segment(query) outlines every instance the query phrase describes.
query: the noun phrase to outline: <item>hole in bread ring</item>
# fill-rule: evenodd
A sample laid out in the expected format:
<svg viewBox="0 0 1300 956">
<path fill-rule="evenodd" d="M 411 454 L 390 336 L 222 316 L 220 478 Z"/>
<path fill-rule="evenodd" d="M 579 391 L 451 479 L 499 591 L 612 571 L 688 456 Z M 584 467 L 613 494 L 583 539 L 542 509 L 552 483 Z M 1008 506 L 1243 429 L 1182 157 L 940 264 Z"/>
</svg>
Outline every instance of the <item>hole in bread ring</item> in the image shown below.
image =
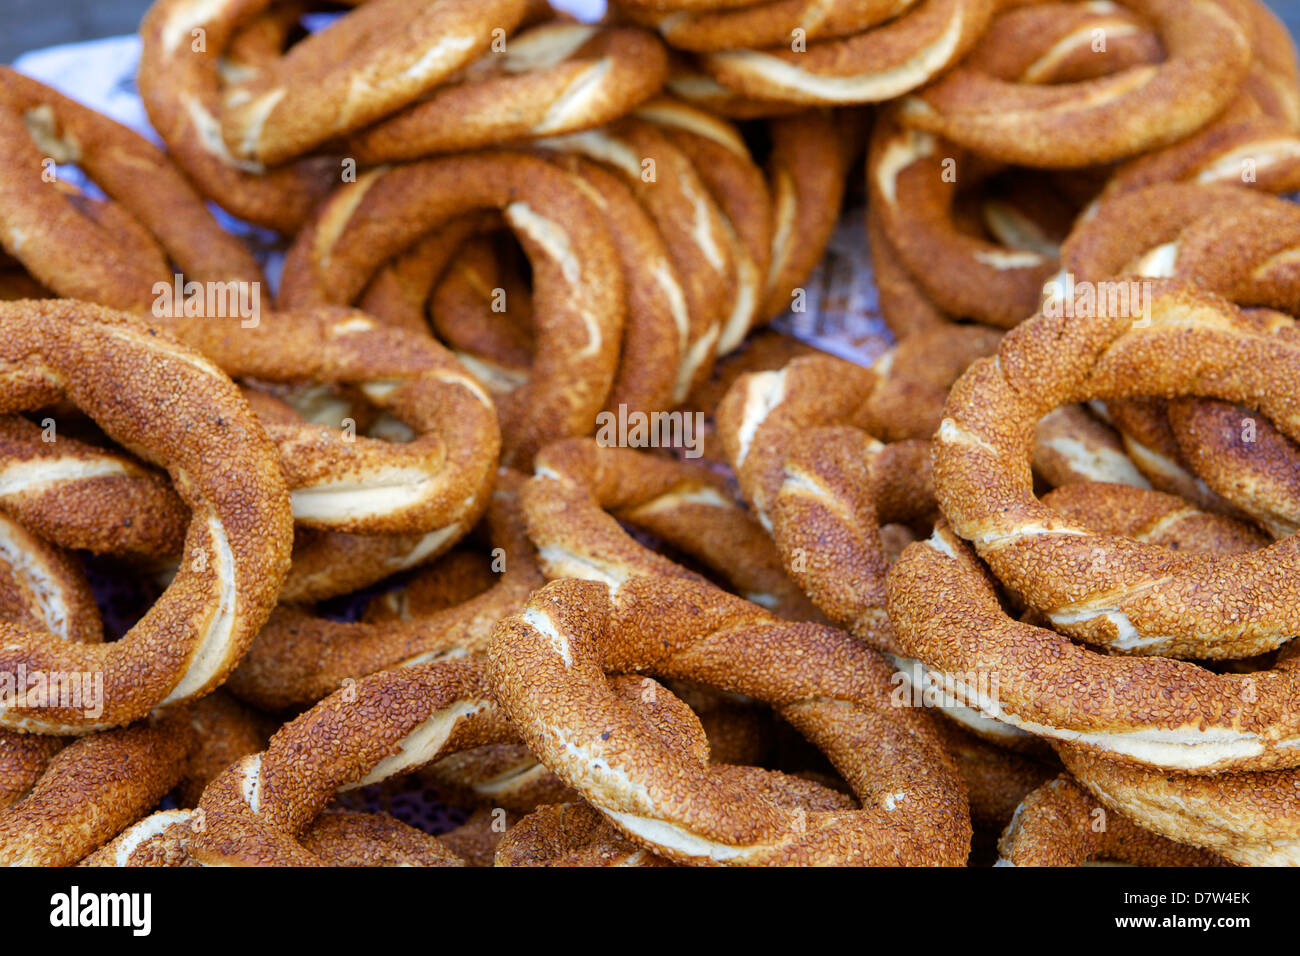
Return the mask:
<svg viewBox="0 0 1300 956">
<path fill-rule="evenodd" d="M 613 591 L 600 583 L 561 579 L 536 592 L 525 611 L 499 625 L 489 653 L 489 671 L 500 702 L 533 752 L 635 842 L 673 860 L 698 864 L 760 865 L 786 862 L 893 865 L 961 863 L 969 852 L 970 826 L 963 785 L 920 711 L 889 704 L 890 668 L 879 657 L 843 632 L 812 624 L 782 622 L 746 601 L 726 596 L 708 584 L 660 577 L 633 577 Z M 865 807 L 860 810 L 804 811 L 734 786 L 623 719 L 604 677 L 605 670 L 654 673 L 669 677 L 703 680 L 720 689 L 763 699 L 827 754 Z M 888 748 L 890 760 L 879 759 L 880 748 Z"/>
<path fill-rule="evenodd" d="M 907 124 L 939 135 L 983 155 L 1026 166 L 1076 167 L 1111 161 L 1169 144 L 1199 129 L 1234 98 L 1247 72 L 1251 57 L 1249 24 L 1238 20 L 1233 10 L 1211 0 L 1124 0 L 1121 5 L 1152 22 L 1168 57 L 1158 65 L 1137 65 L 1107 76 L 1070 83 L 1041 85 L 1003 80 L 973 68 L 958 66 L 933 84 L 903 101 L 902 118 Z"/>
<path fill-rule="evenodd" d="M 59 301 L 0 305 L 0 356 L 6 364 L 4 412 L 38 407 L 66 395 L 120 443 L 167 468 L 192 515 L 179 573 L 157 603 L 123 638 L 109 645 L 80 645 L 54 641 L 8 626 L 0 668 L 102 674 L 104 710 L 93 718 L 73 707 L 5 707 L 0 713 L 0 726 L 31 731 L 78 734 L 127 723 L 159 706 L 203 695 L 225 678 L 269 615 L 288 567 L 292 527 L 288 495 L 274 449 L 231 381 L 212 362 L 120 313 L 78 303 Z"/>
<path fill-rule="evenodd" d="M 625 313 L 624 287 L 618 257 L 600 213 L 569 175 L 541 158 L 520 153 L 491 152 L 433 160 L 371 172 L 334 193 L 296 240 L 286 259 L 280 301 L 288 308 L 355 301 L 384 263 L 458 215 L 486 209 L 500 210 L 522 244 L 533 268 L 533 309 L 537 351 L 528 382 L 501 399 L 499 410 L 507 463 L 524 462 L 548 439 L 590 431 L 614 380 Z"/>
</svg>

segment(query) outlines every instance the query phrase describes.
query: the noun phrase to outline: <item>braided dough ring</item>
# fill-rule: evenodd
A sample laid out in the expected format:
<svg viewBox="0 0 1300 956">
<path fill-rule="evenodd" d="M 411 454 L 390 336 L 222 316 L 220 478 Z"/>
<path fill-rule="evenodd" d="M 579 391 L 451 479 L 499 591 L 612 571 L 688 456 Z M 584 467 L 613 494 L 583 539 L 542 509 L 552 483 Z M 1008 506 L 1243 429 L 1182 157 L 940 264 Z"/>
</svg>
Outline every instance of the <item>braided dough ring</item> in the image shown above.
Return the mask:
<svg viewBox="0 0 1300 956">
<path fill-rule="evenodd" d="M 216 5 L 205 0 L 155 0 L 141 23 L 142 48 L 137 84 L 152 126 L 158 131 L 172 155 L 203 194 L 243 220 L 291 235 L 306 222 L 312 210 L 329 192 L 339 176 L 338 160 L 330 157 L 315 157 L 272 169 L 234 157 L 223 140 L 220 116 L 222 59 L 239 27 L 253 21 L 271 5 L 271 0 L 238 0 Z"/>
<path fill-rule="evenodd" d="M 43 428 L 18 415 L 0 416 L 0 509 L 44 538 L 65 548 L 142 557 L 166 557 L 180 553 L 189 513 L 166 477 L 126 454 L 89 445 L 71 437 L 59 435 L 55 421 L 54 441 L 46 441 Z"/>
<path fill-rule="evenodd" d="M 439 839 L 383 813 L 370 814 L 328 808 L 317 817 L 300 836 L 301 845 L 322 865 L 341 867 L 406 866 L 465 866 L 465 861 Z M 189 848 L 194 824 L 203 819 L 193 810 L 169 810 L 155 813 L 124 831 L 114 840 L 81 861 L 80 866 L 111 867 L 199 867 Z"/>
<path fill-rule="evenodd" d="M 1264 866 L 1294 865 L 1300 857 L 1296 834 L 1300 829 L 1300 810 L 1296 798 L 1296 770 L 1221 774 L 1202 776 L 1161 773 L 1122 765 L 1063 746 L 1059 753 L 1072 774 L 1102 803 L 1166 838 L 1203 847 L 1205 856 L 1216 854 L 1241 865 Z"/>
<path fill-rule="evenodd" d="M 0 812 L 0 864 L 66 866 L 75 863 L 150 810 L 180 779 L 192 737 L 184 707 L 164 717 L 80 738 L 54 755 L 38 781 L 22 799 Z"/>
<path fill-rule="evenodd" d="M 958 66 L 937 82 L 904 101 L 901 114 L 907 124 L 938 134 L 980 154 L 1025 166 L 1082 166 L 1124 158 L 1176 141 L 1202 127 L 1228 104 L 1240 87 L 1251 61 L 1250 33 L 1242 5 L 1228 0 L 1124 0 L 1122 5 L 1153 23 L 1168 57 L 1157 66 L 1135 66 L 1107 76 L 1070 83 L 1036 85 L 1007 81 L 965 66 Z"/>
<path fill-rule="evenodd" d="M 760 317 L 761 301 L 765 294 L 772 252 L 773 217 L 768 186 L 739 130 L 733 125 L 705 111 L 668 98 L 659 98 L 637 109 L 635 116 L 656 123 L 688 158 L 722 212 L 736 267 L 735 307 L 723 326 L 715 349 L 719 356 L 733 351 Z M 677 394 L 678 403 L 686 396 Z"/>
<path fill-rule="evenodd" d="M 849 168 L 856 153 L 859 120 L 843 112 L 807 111 L 795 116 L 775 118 L 767 124 L 773 147 L 766 163 L 773 211 L 771 249 L 765 295 L 759 311 L 760 320 L 770 320 L 792 307 L 793 296 L 812 274 L 825 252 L 840 215 Z"/>
<path fill-rule="evenodd" d="M 745 497 L 762 525 L 771 531 L 786 568 L 830 619 L 876 646 L 890 647 L 890 627 L 884 612 L 884 578 L 887 566 L 877 528 L 882 521 L 927 518 L 933 513 L 928 442 L 912 440 L 885 446 L 870 435 L 875 400 L 887 376 L 824 355 L 796 359 L 778 371 L 756 373 L 740 377 L 717 409 L 718 430 Z"/>
<path fill-rule="evenodd" d="M 101 616 L 81 566 L 64 553 L 27 531 L 24 527 L 0 515 L 0 620 L 32 631 L 45 632 L 58 639 L 80 643 L 99 643 L 103 640 Z M 0 730 L 0 810 L 11 805 L 28 793 L 45 771 L 51 758 L 65 745 L 63 738 Z"/>
<path fill-rule="evenodd" d="M 1003 828 L 1010 821 L 1025 795 L 1049 780 L 1055 772 L 1053 764 L 993 744 L 964 729 L 955 721 L 948 719 L 935 720 L 936 729 L 946 751 L 952 758 L 968 789 L 972 823 L 977 829 L 983 827 Z"/>
<path fill-rule="evenodd" d="M 673 866 L 671 862 L 627 840 L 600 811 L 587 804 L 571 803 L 539 808 L 511 827 L 499 846 L 495 861 L 497 866 Z M 745 789 L 789 808 L 815 812 L 851 811 L 856 808 L 854 798 L 809 780 L 750 766 L 713 766 L 710 774 L 738 790 Z"/>
<path fill-rule="evenodd" d="M 1288 766 L 1295 761 L 1294 746 L 1300 727 L 1293 703 L 1299 678 L 1296 647 L 1283 648 L 1273 669 L 1262 674 L 1216 674 L 1191 663 L 1164 658 L 1098 654 L 1054 632 L 1008 618 L 987 573 L 970 547 L 942 523 L 929 541 L 910 545 L 892 569 L 888 583 L 888 611 L 901 652 L 922 661 L 932 682 L 954 700 L 1002 723 L 1132 764 L 1182 771 L 1249 770 Z"/>
<path fill-rule="evenodd" d="M 665 409 L 678 404 L 694 370 L 685 363 L 690 331 L 682 291 L 663 239 L 650 216 L 617 174 L 581 156 L 555 153 L 547 158 L 569 173 L 603 215 L 622 268 L 627 310 L 616 375 L 605 407 L 616 412 L 620 404 L 635 410 Z M 529 363 L 536 350 L 530 328 L 531 306 L 523 278 L 487 246 L 490 258 L 471 259 L 485 247 L 466 245 L 455 257 L 435 289 L 429 309 L 435 329 L 480 376 L 486 386 L 498 394 L 511 391 L 527 380 Z M 491 311 L 499 290 L 503 290 L 506 312 Z"/>
<path fill-rule="evenodd" d="M 813 105 L 868 103 L 891 99 L 925 84 L 962 57 L 973 46 L 987 26 L 996 6 L 991 0 L 923 0 L 893 21 L 847 37 L 810 43 L 804 52 L 780 46 L 766 49 L 735 49 L 702 54 L 699 65 L 720 84 L 749 98 Z"/>
<path fill-rule="evenodd" d="M 815 40 L 842 37 L 858 33 L 901 14 L 914 4 L 914 0 L 768 0 L 749 4 L 737 9 L 708 9 L 667 12 L 641 7 L 633 2 L 619 4 L 620 10 L 635 21 L 656 27 L 667 42 L 675 48 L 697 52 L 778 46 L 789 42 L 798 32 L 805 40 Z"/>
<path fill-rule="evenodd" d="M 362 164 L 414 159 L 437 152 L 458 151 L 580 131 L 615 120 L 660 90 L 667 76 L 667 55 L 658 39 L 643 30 L 557 21 L 536 26 L 510 39 L 504 54 L 491 53 L 465 68 L 463 81 L 433 92 L 429 98 L 351 137 L 346 150 Z"/>
<path fill-rule="evenodd" d="M 885 232 L 878 203 L 868 205 L 866 220 L 867 238 L 881 316 L 896 342 L 902 342 L 917 333 L 949 328 L 952 324 L 949 317 L 930 300 L 904 265 Z"/>
<path fill-rule="evenodd" d="M 432 5 L 422 0 L 369 0 L 335 23 L 293 46 L 278 63 L 268 64 L 249 80 L 226 87 L 222 97 L 221 127 L 229 151 L 240 159 L 272 164 L 291 159 L 331 139 L 348 134 L 410 104 L 491 47 L 494 29 L 510 31 L 525 17 L 527 0 L 448 0 Z"/>
<path fill-rule="evenodd" d="M 1300 525 L 1300 450 L 1274 428 L 1261 422 L 1258 428 L 1252 412 L 1227 403 L 1185 399 L 1169 402 L 1169 422 L 1185 459 L 1210 488 L 1224 495 L 1275 538 L 1282 538 L 1294 533 Z M 1243 426 L 1250 422 L 1252 432 L 1248 441 L 1243 439 Z"/>
<path fill-rule="evenodd" d="M 173 280 L 171 261 L 192 281 L 260 283 L 261 270 L 241 241 L 221 229 L 191 185 L 160 150 L 133 131 L 6 67 L 0 70 L 0 141 L 5 142 L 4 176 L 0 176 L 0 242 L 42 284 L 60 294 L 122 308 L 147 308 L 156 300 L 155 282 Z M 44 182 L 46 157 L 62 163 L 75 163 L 121 207 L 110 206 L 144 242 L 122 243 L 121 230 L 81 212 L 76 202 L 54 184 Z"/>
<path fill-rule="evenodd" d="M 1025 797 L 999 841 L 999 866 L 1083 866 L 1094 862 L 1115 861 L 1141 866 L 1222 866 L 1223 859 L 1205 851 L 1174 842 L 1142 828 L 1120 813 L 1107 814 L 1100 804 L 1066 774 L 1062 774 Z"/>
<path fill-rule="evenodd" d="M 520 608 L 542 579 L 520 515 L 517 497 L 522 475 L 503 471 L 494 490 L 487 517 L 492 548 L 500 549 L 505 571 L 489 589 L 437 610 L 408 609 L 405 618 L 347 622 L 333 621 L 290 606 L 277 607 L 227 684 L 231 692 L 261 709 L 272 711 L 311 704 L 336 690 L 343 682 L 392 667 L 420 663 L 485 651 L 494 624 Z"/>
<path fill-rule="evenodd" d="M 409 442 L 391 442 L 359 435 L 346 442 L 326 426 L 264 420 L 263 426 L 279 447 L 282 467 L 291 490 L 295 522 L 308 528 L 361 533 L 428 533 L 461 523 L 458 536 L 468 530 L 486 502 L 476 503 L 491 481 L 497 445 L 494 417 L 490 400 L 459 363 L 437 344 L 385 326 L 354 310 L 326 308 L 267 316 L 253 330 L 218 321 L 159 320 L 159 324 L 211 358 L 232 376 L 270 382 L 310 381 L 359 387 L 368 399 L 410 430 Z"/>
<path fill-rule="evenodd" d="M 1121 314 L 1082 322 L 1039 315 L 1004 338 L 996 359 L 979 359 L 954 387 L 934 447 L 935 495 L 956 533 L 971 541 L 1003 584 L 1069 635 L 1122 650 L 1220 658 L 1263 652 L 1289 639 L 1294 630 L 1296 598 L 1285 569 L 1298 542 L 1289 538 L 1247 556 L 1182 555 L 1130 541 L 1094 535 L 1061 520 L 1033 497 L 1028 457 L 1035 421 L 1052 408 L 1072 402 L 1153 394 L 1197 394 L 1255 405 L 1286 434 L 1300 435 L 1300 423 L 1289 408 L 1289 394 L 1300 367 L 1300 354 L 1281 337 L 1259 333 L 1229 303 L 1169 281 L 1150 284 L 1150 326 Z M 1219 594 L 1220 600 L 1208 606 L 1204 594 Z"/>
<path fill-rule="evenodd" d="M 985 73 L 1008 82 L 1047 84 L 1079 81 L 1096 78 L 1133 66 L 1158 63 L 1164 56 L 1160 41 L 1142 18 L 1114 3 L 1056 2 L 1010 5 L 995 17 L 986 32 L 962 64 L 962 68 Z M 1104 36 L 1104 49 L 1098 50 L 1093 40 Z"/>
<path fill-rule="evenodd" d="M 678 307 L 688 317 L 689 329 L 674 396 L 678 401 L 708 374 L 724 329 L 736 310 L 732 304 L 736 291 L 736 263 L 727 220 L 697 169 L 684 152 L 653 122 L 627 118 L 609 127 L 545 140 L 538 145 L 579 154 L 605 165 L 621 176 L 653 219 L 665 243 L 673 271 L 664 282 L 682 301 Z"/>
<path fill-rule="evenodd" d="M 593 578 L 615 586 L 632 575 L 655 575 L 699 581 L 703 578 L 633 540 L 619 525 L 619 520 L 632 523 L 696 558 L 732 584 L 745 598 L 793 619 L 807 619 L 813 613 L 806 599 L 782 569 L 780 561 L 763 529 L 733 500 L 723 480 L 711 471 L 629 449 L 602 446 L 592 439 L 572 439 L 550 445 L 537 458 L 534 478 L 525 486 L 522 501 L 529 534 L 538 551 L 538 561 L 547 579 L 567 576 Z"/>
<path fill-rule="evenodd" d="M 496 703 L 480 662 L 465 660 L 401 667 L 374 674 L 324 700 L 278 731 L 265 752 L 233 764 L 207 788 L 199 805 L 206 825 L 188 836 L 193 857 L 203 864 L 310 865 L 321 862 L 295 839 L 324 808 L 337 790 L 367 785 L 413 770 L 472 747 L 518 740 L 516 734 Z M 617 681 L 624 714 L 640 726 L 652 728 L 661 738 L 681 727 L 690 710 L 666 692 L 643 695 L 646 680 L 631 677 Z M 686 746 L 685 741 L 673 740 L 674 749 Z"/>
<path fill-rule="evenodd" d="M 872 139 L 867 173 L 872 206 L 889 245 L 926 297 L 943 311 L 1008 329 L 1034 313 L 1041 300 L 1043 285 L 1054 269 L 1055 261 L 1041 251 L 1008 248 L 959 231 L 953 220 L 953 205 L 957 195 L 957 179 L 945 175 L 945 163 L 955 163 L 953 174 L 964 182 L 970 175 L 971 157 L 945 144 L 932 134 L 903 127 L 887 118 L 877 122 Z"/>
<path fill-rule="evenodd" d="M 539 158 L 522 154 L 491 152 L 433 160 L 370 172 L 335 193 L 298 237 L 286 258 L 280 301 L 287 307 L 350 302 L 360 295 L 383 262 L 407 248 L 421 236 L 461 214 L 482 209 L 500 209 L 522 243 L 533 268 L 537 352 L 528 382 L 501 399 L 499 411 L 507 464 L 528 460 L 541 445 L 553 438 L 589 432 L 612 387 L 625 312 L 623 283 L 617 254 L 599 212 L 572 177 Z"/>
<path fill-rule="evenodd" d="M 267 618 L 288 568 L 292 526 L 289 499 L 275 451 L 231 381 L 209 361 L 122 314 L 78 303 L 55 301 L 0 305 L 0 360 L 5 363 L 3 413 L 46 405 L 66 395 L 116 440 L 168 468 L 180 496 L 192 511 L 180 572 L 152 609 L 121 640 L 105 645 L 72 645 L 8 627 L 0 668 L 103 674 L 103 714 L 95 718 L 69 707 L 9 707 L 0 714 L 0 727 L 72 735 L 131 722 L 158 706 L 204 695 L 226 677 Z M 156 407 L 168 409 L 166 416 L 144 411 Z"/>
<path fill-rule="evenodd" d="M 841 632 L 815 625 L 782 623 L 750 603 L 723 595 L 710 585 L 658 577 L 632 577 L 613 591 L 596 582 L 557 580 L 536 593 L 525 611 L 499 625 L 489 655 L 489 670 L 498 698 L 535 754 L 635 842 L 673 860 L 701 864 L 856 863 L 959 864 L 969 851 L 970 829 L 963 786 L 921 713 L 888 706 L 889 667 L 870 651 Z M 864 804 L 862 810 L 801 812 L 735 787 L 624 719 L 604 680 L 604 670 L 655 672 L 687 679 L 705 679 L 715 687 L 773 702 L 783 717 L 824 750 Z"/>
</svg>

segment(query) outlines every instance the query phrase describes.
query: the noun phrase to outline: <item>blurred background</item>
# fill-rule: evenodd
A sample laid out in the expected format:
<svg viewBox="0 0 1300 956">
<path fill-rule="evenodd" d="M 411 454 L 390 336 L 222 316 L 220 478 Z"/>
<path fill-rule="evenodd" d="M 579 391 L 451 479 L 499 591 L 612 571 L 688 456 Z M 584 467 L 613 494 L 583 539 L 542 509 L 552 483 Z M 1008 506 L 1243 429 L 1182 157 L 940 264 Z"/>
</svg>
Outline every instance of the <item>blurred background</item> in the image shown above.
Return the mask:
<svg viewBox="0 0 1300 956">
<path fill-rule="evenodd" d="M 31 49 L 57 44 L 134 32 L 143 13 L 150 4 L 150 0 L 0 0 L 0 22 L 5 23 L 5 30 L 0 33 L 0 62 L 8 63 L 21 53 Z M 1287 22 L 1293 35 L 1300 35 L 1300 0 L 1265 0 Z"/>
</svg>

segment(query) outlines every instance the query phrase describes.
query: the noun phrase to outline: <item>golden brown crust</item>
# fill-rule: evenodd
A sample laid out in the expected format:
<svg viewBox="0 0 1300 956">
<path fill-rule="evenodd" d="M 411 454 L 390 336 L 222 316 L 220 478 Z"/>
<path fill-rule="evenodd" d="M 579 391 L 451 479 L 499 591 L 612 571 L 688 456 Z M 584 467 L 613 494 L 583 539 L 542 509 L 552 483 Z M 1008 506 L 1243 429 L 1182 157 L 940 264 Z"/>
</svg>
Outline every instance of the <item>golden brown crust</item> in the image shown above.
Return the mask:
<svg viewBox="0 0 1300 956">
<path fill-rule="evenodd" d="M 489 152 L 427 161 L 370 172 L 335 193 L 296 240 L 287 257 L 280 300 L 289 307 L 354 301 L 384 262 L 403 251 L 424 234 L 465 213 L 500 208 L 523 245 L 533 269 L 536 354 L 528 383 L 501 398 L 499 409 L 507 463 L 525 463 L 547 439 L 588 432 L 612 387 L 626 308 L 619 258 L 598 210 L 571 176 L 537 157 L 519 153 Z"/>
<path fill-rule="evenodd" d="M 500 624 L 489 653 L 489 669 L 498 697 L 532 751 L 637 843 L 681 863 L 743 865 L 786 863 L 960 864 L 968 853 L 970 832 L 964 789 L 923 713 L 889 704 L 889 667 L 862 644 L 829 627 L 781 622 L 750 604 L 689 580 L 639 576 L 626 579 L 614 590 L 595 582 L 556 580 L 535 594 L 525 612 Z M 809 810 L 785 808 L 764 795 L 752 794 L 671 749 L 619 715 L 601 671 L 609 669 L 692 679 L 776 704 L 780 714 L 826 753 L 863 803 L 863 810 Z"/>
<path fill-rule="evenodd" d="M 527 539 L 517 497 L 523 476 L 502 471 L 487 516 L 494 562 L 501 572 L 491 588 L 451 607 L 398 620 L 338 622 L 286 604 L 276 609 L 227 684 L 231 691 L 242 699 L 269 711 L 313 703 L 349 682 L 386 668 L 484 652 L 494 624 L 519 609 L 542 580 L 532 546 Z"/>
<path fill-rule="evenodd" d="M 40 283 L 62 295 L 121 308 L 148 309 L 157 297 L 155 283 L 173 283 L 173 265 L 188 281 L 261 283 L 261 269 L 240 240 L 221 229 L 191 185 L 163 152 L 135 132 L 33 80 L 6 67 L 0 70 L 0 130 L 6 151 L 0 184 L 0 242 Z M 46 180 L 46 161 L 76 163 L 117 205 L 90 204 L 99 214 L 82 212 L 86 205 Z M 122 243 L 121 229 L 102 217 L 115 216 L 140 241 Z"/>
<path fill-rule="evenodd" d="M 1117 862 L 1140 866 L 1223 866 L 1224 860 L 1214 854 L 1175 842 L 1143 829 L 1118 812 L 1109 813 L 1067 774 L 1062 774 L 1025 797 L 999 841 L 1000 865 L 1025 866 L 1080 866 L 1096 862 Z"/>
<path fill-rule="evenodd" d="M 116 440 L 166 468 L 192 516 L 179 572 L 152 610 L 119 641 L 101 645 L 68 644 L 9 626 L 0 668 L 102 675 L 103 710 L 95 714 L 61 698 L 56 706 L 13 706 L 0 714 L 0 723 L 9 728 L 74 734 L 129 723 L 161 705 L 201 696 L 220 683 L 234 666 L 269 614 L 288 568 L 292 523 L 288 494 L 275 451 L 234 384 L 210 361 L 127 315 L 71 301 L 54 300 L 0 305 L 0 359 L 7 369 L 1 413 L 41 407 L 66 396 Z"/>
<path fill-rule="evenodd" d="M 908 124 L 937 134 L 982 154 L 1021 165 L 1071 167 L 1116 160 L 1173 142 L 1201 128 L 1233 98 L 1245 77 L 1251 57 L 1248 15 L 1238 0 L 1126 0 L 1122 5 L 1150 21 L 1160 37 L 1167 58 L 1158 66 L 1138 65 L 1107 76 L 1069 83 L 1039 85 L 1007 81 L 961 65 L 935 83 L 904 101 L 902 116 Z"/>
<path fill-rule="evenodd" d="M 148 811 L 180 779 L 191 740 L 183 707 L 165 717 L 77 739 L 53 756 L 41 777 L 23 798 L 0 813 L 0 860 L 9 865 L 70 865 L 84 857 Z"/>
<path fill-rule="evenodd" d="M 745 49 L 706 53 L 699 57 L 700 66 L 722 85 L 748 97 L 809 105 L 832 105 L 876 102 L 897 97 L 928 82 L 963 56 L 984 32 L 997 5 L 990 0 L 923 0 L 893 20 L 846 37 L 808 43 L 804 49 L 794 49 L 792 44 L 761 49 Z"/>
<path fill-rule="evenodd" d="M 300 41 L 276 62 L 266 64 L 247 80 L 229 85 L 221 95 L 221 132 L 232 155 L 242 160 L 273 164 L 285 162 L 333 138 L 344 136 L 413 102 L 491 47 L 495 30 L 511 31 L 525 16 L 527 0 L 450 0 L 434 5 L 418 0 L 369 0 L 327 28 Z"/>
<path fill-rule="evenodd" d="M 479 148 L 574 132 L 615 120 L 660 90 L 667 76 L 668 60 L 662 44 L 651 33 L 631 27 L 604 27 L 558 20 L 533 27 L 509 39 L 504 52 L 490 52 L 464 68 L 461 81 L 434 90 L 431 96 L 352 136 L 345 147 L 348 154 L 365 164 L 414 159 L 435 153 Z"/>
</svg>

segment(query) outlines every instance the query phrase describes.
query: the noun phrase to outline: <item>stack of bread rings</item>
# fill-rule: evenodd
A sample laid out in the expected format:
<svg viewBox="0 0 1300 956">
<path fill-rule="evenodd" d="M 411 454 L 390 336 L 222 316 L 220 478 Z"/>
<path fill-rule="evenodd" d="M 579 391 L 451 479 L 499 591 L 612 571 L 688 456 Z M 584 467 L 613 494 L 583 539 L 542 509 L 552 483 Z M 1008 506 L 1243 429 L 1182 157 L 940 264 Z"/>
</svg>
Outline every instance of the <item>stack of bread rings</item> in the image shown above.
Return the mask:
<svg viewBox="0 0 1300 956">
<path fill-rule="evenodd" d="M 1300 325 L 1300 70 L 1291 38 L 1260 0 L 612 0 L 600 22 L 583 22 L 541 0 L 156 0 L 142 22 L 138 90 L 153 131 L 133 131 L 11 67 L 0 67 L 0 863 L 63 866 L 1271 865 L 1300 863 Z M 870 252 L 879 348 L 856 348 L 803 312 L 843 309 L 842 270 Z"/>
</svg>

